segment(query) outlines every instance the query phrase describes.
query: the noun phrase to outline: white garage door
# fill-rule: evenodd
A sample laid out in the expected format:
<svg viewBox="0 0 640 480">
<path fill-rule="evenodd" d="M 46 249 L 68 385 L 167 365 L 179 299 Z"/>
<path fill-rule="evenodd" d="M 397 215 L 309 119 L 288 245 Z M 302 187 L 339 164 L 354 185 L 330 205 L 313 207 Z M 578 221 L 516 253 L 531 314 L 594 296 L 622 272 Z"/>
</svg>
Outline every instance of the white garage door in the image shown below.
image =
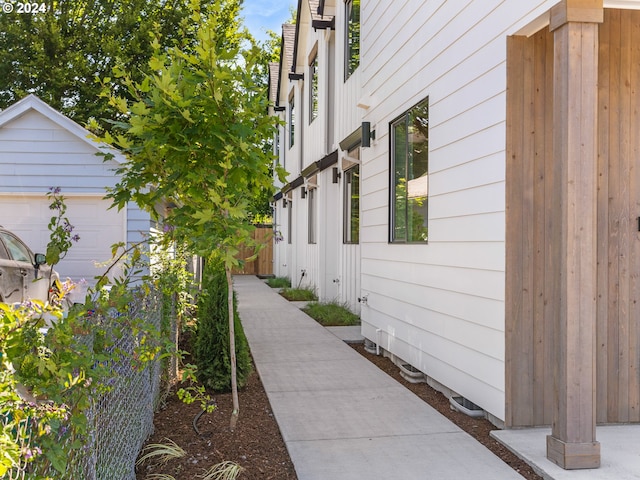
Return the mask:
<svg viewBox="0 0 640 480">
<path fill-rule="evenodd" d="M 111 245 L 126 240 L 126 224 L 125 209 L 119 212 L 115 209 L 107 210 L 111 203 L 95 196 L 71 196 L 64 199 L 68 208 L 65 215 L 74 229 L 72 233 L 80 235 L 80 240 L 73 244 L 66 257 L 55 267 L 63 280 L 68 277 L 76 281 L 84 278 L 91 284 L 94 277 L 103 273 L 107 267 L 103 264 L 111 258 Z M 50 233 L 47 227 L 51 219 L 57 212 L 49 209 L 49 200 L 43 195 L 36 196 L 0 195 L 0 224 L 17 234 L 35 253 L 45 253 Z"/>
</svg>

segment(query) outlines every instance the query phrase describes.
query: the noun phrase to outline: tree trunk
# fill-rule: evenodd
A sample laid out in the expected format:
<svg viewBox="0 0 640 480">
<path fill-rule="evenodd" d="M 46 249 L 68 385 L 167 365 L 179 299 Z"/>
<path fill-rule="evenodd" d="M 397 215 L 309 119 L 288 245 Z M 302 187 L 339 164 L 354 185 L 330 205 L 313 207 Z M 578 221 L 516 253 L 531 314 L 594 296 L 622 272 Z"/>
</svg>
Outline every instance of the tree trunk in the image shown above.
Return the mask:
<svg viewBox="0 0 640 480">
<path fill-rule="evenodd" d="M 231 273 L 231 269 L 227 266 L 225 266 L 226 275 L 228 287 L 228 300 L 230 347 L 231 377 L 232 396 L 233 404 L 233 409 L 230 421 L 230 429 L 234 431 L 239 415 L 239 402 L 238 398 L 236 358 L 234 313 L 233 302 L 233 286 Z"/>
</svg>

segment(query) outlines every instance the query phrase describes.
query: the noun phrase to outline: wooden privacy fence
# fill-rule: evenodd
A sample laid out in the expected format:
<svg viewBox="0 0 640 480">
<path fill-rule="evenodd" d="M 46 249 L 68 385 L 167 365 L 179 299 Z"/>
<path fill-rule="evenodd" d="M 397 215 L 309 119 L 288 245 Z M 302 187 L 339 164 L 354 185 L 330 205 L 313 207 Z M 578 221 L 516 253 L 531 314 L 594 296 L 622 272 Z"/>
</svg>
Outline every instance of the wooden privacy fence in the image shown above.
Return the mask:
<svg viewBox="0 0 640 480">
<path fill-rule="evenodd" d="M 260 225 L 254 230 L 253 237 L 257 242 L 265 245 L 260 251 L 257 258 L 252 261 L 246 261 L 242 268 L 235 269 L 232 273 L 236 274 L 266 276 L 273 275 L 273 244 L 272 240 L 273 234 L 272 226 L 268 225 Z M 239 254 L 236 258 L 243 260 L 254 255 L 254 247 L 242 247 Z"/>
</svg>

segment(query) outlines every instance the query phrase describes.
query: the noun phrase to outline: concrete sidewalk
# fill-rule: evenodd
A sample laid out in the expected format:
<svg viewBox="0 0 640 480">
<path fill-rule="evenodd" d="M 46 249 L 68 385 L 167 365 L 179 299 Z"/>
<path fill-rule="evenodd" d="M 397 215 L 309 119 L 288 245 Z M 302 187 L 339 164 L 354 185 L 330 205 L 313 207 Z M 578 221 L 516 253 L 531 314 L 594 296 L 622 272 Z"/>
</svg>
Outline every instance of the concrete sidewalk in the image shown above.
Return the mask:
<svg viewBox="0 0 640 480">
<path fill-rule="evenodd" d="M 492 432 L 492 436 L 497 439 L 530 465 L 541 476 L 546 480 L 640 480 L 640 425 L 610 425 L 596 427 L 596 438 L 601 444 L 601 465 L 599 469 L 585 470 L 565 470 L 546 459 L 546 437 L 551 434 L 551 428 L 535 428 L 516 430 L 499 430 Z"/>
<path fill-rule="evenodd" d="M 484 447 L 404 387 L 361 356 L 330 331 L 318 324 L 254 276 L 235 276 L 234 283 L 239 302 L 239 311 L 255 362 L 276 419 L 300 480 L 382 480 L 465 479 L 484 480 L 521 479 L 523 478 Z"/>
</svg>

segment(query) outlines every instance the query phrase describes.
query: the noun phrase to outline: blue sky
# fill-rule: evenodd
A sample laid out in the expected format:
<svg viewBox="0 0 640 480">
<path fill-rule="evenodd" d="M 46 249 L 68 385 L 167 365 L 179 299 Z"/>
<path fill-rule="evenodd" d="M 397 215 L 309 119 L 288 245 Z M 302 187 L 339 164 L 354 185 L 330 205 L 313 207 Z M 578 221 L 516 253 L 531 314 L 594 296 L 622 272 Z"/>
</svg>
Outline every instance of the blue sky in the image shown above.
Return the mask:
<svg viewBox="0 0 640 480">
<path fill-rule="evenodd" d="M 244 18 L 244 23 L 254 37 L 263 42 L 267 37 L 266 30 L 274 30 L 279 36 L 281 33 L 281 25 L 290 19 L 290 7 L 296 8 L 298 2 L 294 0 L 244 0 L 243 7 L 241 14 Z"/>
</svg>

